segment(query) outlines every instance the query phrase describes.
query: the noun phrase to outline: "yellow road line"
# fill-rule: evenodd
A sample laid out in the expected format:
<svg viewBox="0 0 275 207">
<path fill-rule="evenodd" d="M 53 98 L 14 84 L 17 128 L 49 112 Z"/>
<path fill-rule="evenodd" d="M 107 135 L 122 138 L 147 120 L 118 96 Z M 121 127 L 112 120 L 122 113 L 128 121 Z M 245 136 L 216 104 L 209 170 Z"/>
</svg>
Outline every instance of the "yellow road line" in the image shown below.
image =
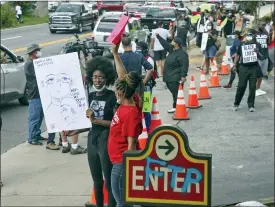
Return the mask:
<svg viewBox="0 0 275 207">
<path fill-rule="evenodd" d="M 39 44 L 40 47 L 43 47 L 56 44 L 66 42 L 74 39 L 74 37 L 67 37 L 69 38 L 64 38 L 52 41 L 46 42 Z M 19 48 L 12 50 L 11 51 L 15 53 L 18 52 L 26 51 L 27 47 L 22 47 L 24 48 Z M 89 36 L 91 37 L 92 35 L 91 31 L 90 33 L 86 33 L 86 34 L 79 35 L 79 38 L 83 38 Z"/>
<path fill-rule="evenodd" d="M 74 39 L 74 37 L 67 37 L 69 38 L 64 38 L 51 41 L 47 42 L 45 42 L 38 45 L 43 48 L 44 47 L 56 44 L 70 41 Z M 22 47 L 24 48 L 19 48 L 11 50 L 11 51 L 15 53 L 20 52 L 26 51 L 27 49 L 27 47 Z M 195 62 L 202 61 L 202 57 L 193 57 L 195 58 L 190 58 L 189 61 L 191 62 Z M 92 34 L 91 32 L 85 34 L 79 35 L 79 38 L 84 38 L 90 36 L 91 38 Z"/>
</svg>

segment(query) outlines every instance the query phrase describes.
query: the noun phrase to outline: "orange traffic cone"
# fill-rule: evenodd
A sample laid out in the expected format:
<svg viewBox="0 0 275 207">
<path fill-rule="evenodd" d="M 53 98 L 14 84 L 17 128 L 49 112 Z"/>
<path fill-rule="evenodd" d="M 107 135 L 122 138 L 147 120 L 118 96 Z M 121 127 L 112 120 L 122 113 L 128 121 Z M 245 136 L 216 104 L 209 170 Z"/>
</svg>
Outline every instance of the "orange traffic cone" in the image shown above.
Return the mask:
<svg viewBox="0 0 275 207">
<path fill-rule="evenodd" d="M 201 72 L 200 82 L 199 97 L 198 99 L 200 100 L 207 99 L 211 99 L 211 96 L 209 94 L 208 86 L 207 86 L 205 74 L 203 70 Z"/>
<path fill-rule="evenodd" d="M 209 88 L 221 87 L 220 83 L 219 82 L 219 78 L 217 74 L 217 71 L 211 71 L 210 84 Z"/>
<path fill-rule="evenodd" d="M 148 137 L 147 129 L 146 126 L 144 116 L 142 113 L 142 122 L 143 128 L 142 132 L 138 138 L 138 141 L 141 149 L 143 150 L 145 148 Z"/>
<path fill-rule="evenodd" d="M 151 116 L 150 131 L 150 133 L 157 127 L 161 125 L 161 121 L 160 117 L 159 113 L 160 115 L 159 111 L 156 97 L 153 97 L 153 102 Z"/>
<path fill-rule="evenodd" d="M 94 187 L 93 187 L 91 195 L 91 197 L 90 201 L 85 204 L 85 207 L 96 207 L 97 205 L 96 206 L 95 192 Z M 104 198 L 104 206 L 107 206 L 108 204 L 108 191 L 106 190 L 105 181 L 104 182 L 103 190 Z"/>
<path fill-rule="evenodd" d="M 199 104 L 196 90 L 195 82 L 194 80 L 194 76 L 191 76 L 190 86 L 189 91 L 188 104 L 187 108 L 194 109 L 202 107 L 203 106 Z"/>
<path fill-rule="evenodd" d="M 175 113 L 173 117 L 174 120 L 189 120 L 190 118 L 188 116 L 185 104 L 184 95 L 183 86 L 181 82 L 179 85 L 178 91 L 178 95 L 177 100 L 176 109 Z"/>
<path fill-rule="evenodd" d="M 229 68 L 227 64 L 225 63 L 227 62 L 226 59 L 226 52 L 224 52 L 222 60 L 221 69 L 220 67 L 220 72 L 217 74 L 222 75 L 229 75 Z"/>
</svg>

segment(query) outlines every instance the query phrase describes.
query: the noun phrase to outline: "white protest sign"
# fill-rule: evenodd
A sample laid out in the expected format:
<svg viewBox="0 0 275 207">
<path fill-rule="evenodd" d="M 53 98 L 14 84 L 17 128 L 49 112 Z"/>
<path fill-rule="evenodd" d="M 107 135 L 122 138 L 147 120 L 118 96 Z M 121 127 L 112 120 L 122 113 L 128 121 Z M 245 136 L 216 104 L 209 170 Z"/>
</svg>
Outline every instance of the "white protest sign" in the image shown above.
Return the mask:
<svg viewBox="0 0 275 207">
<path fill-rule="evenodd" d="M 201 47 L 201 51 L 207 50 L 206 49 L 208 38 L 208 33 L 203 33 L 202 36 Z"/>
<path fill-rule="evenodd" d="M 34 60 L 34 67 L 41 100 L 45 118 L 47 129 L 49 133 L 58 132 L 65 130 L 73 130 L 85 128 L 90 128 L 91 124 L 90 120 L 86 118 L 86 111 L 88 106 L 82 79 L 79 61 L 77 53 L 66 54 L 43 58 L 41 58 Z"/>
<path fill-rule="evenodd" d="M 249 45 L 243 45 L 242 47 L 242 51 L 243 63 L 248 63 L 257 62 L 257 53 L 255 52 L 256 46 L 256 44 L 251 44 Z"/>
</svg>

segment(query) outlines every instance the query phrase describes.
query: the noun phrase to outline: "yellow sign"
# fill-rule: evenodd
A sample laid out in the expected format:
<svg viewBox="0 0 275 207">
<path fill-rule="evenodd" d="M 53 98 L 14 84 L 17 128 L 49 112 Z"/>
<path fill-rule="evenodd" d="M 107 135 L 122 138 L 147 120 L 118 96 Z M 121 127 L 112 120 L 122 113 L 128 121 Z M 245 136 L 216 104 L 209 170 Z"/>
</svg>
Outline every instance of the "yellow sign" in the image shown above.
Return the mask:
<svg viewBox="0 0 275 207">
<path fill-rule="evenodd" d="M 145 112 L 149 112 L 150 114 L 151 110 L 151 103 L 152 105 L 151 100 L 151 93 L 150 91 L 146 91 L 144 92 L 143 105 L 143 110 L 141 111 Z"/>
</svg>

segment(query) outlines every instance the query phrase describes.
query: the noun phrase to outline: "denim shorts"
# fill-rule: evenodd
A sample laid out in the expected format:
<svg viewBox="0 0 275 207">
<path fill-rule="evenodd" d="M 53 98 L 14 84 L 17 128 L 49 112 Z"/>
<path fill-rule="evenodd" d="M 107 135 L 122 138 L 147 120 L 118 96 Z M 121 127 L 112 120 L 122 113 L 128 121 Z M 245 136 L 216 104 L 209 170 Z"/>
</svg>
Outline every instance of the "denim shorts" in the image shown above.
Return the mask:
<svg viewBox="0 0 275 207">
<path fill-rule="evenodd" d="M 212 58 L 216 56 L 217 51 L 217 47 L 214 45 L 206 49 L 203 53 L 204 54 L 206 58 Z"/>
</svg>

